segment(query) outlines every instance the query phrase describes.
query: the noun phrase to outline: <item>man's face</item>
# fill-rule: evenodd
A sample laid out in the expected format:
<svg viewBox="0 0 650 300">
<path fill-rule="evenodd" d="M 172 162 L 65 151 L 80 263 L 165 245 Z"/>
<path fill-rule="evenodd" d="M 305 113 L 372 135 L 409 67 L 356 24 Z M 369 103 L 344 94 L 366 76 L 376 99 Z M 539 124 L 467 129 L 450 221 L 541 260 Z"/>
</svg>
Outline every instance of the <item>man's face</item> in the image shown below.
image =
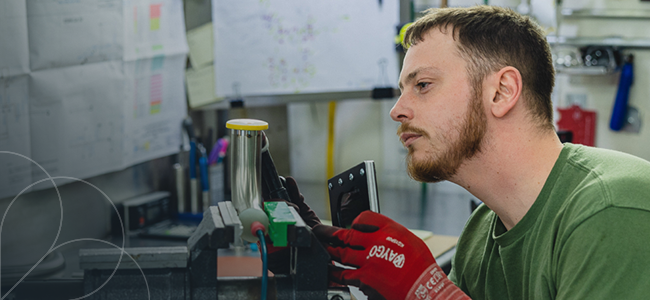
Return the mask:
<svg viewBox="0 0 650 300">
<path fill-rule="evenodd" d="M 407 163 L 409 175 L 416 180 L 426 182 L 435 182 L 451 179 L 463 163 L 479 152 L 486 130 L 487 122 L 481 98 L 481 87 L 473 88 L 466 71 L 466 63 L 457 53 L 456 43 L 451 36 L 450 29 L 447 34 L 441 33 L 439 29 L 435 28 L 426 34 L 424 40 L 407 51 L 400 77 L 401 96 L 391 111 L 391 118 L 401 123 L 397 132 L 401 141 L 408 150 Z"/>
</svg>

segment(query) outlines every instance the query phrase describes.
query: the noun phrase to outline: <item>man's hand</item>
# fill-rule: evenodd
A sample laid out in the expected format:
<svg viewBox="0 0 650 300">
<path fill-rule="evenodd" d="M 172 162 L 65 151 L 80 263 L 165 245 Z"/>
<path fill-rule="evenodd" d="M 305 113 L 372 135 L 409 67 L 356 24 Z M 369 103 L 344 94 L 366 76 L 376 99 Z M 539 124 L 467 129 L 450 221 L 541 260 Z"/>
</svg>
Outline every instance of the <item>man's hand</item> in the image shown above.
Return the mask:
<svg viewBox="0 0 650 300">
<path fill-rule="evenodd" d="M 330 273 L 331 280 L 340 284 L 357 286 L 370 299 L 400 299 L 470 299 L 463 292 L 448 279 L 436 262 L 425 243 L 403 226 L 380 214 L 369 211 L 364 211 L 354 220 L 351 229 L 343 229 L 336 227 L 321 225 L 314 227 L 313 231 L 321 241 L 326 242 L 326 248 L 333 259 L 347 266 L 356 268 L 348 269 L 332 266 Z"/>
<path fill-rule="evenodd" d="M 298 188 L 297 183 L 293 177 L 286 177 L 286 179 L 281 180 L 289 196 L 289 202 L 282 199 L 269 199 L 263 194 L 264 202 L 275 201 L 285 201 L 290 206 L 294 208 L 309 227 L 312 228 L 317 225 L 321 224 L 320 220 L 313 210 L 305 203 L 303 195 L 300 192 Z M 269 239 L 267 237 L 268 268 L 275 274 L 289 274 L 290 256 L 290 249 L 287 247 L 274 247 Z"/>
</svg>

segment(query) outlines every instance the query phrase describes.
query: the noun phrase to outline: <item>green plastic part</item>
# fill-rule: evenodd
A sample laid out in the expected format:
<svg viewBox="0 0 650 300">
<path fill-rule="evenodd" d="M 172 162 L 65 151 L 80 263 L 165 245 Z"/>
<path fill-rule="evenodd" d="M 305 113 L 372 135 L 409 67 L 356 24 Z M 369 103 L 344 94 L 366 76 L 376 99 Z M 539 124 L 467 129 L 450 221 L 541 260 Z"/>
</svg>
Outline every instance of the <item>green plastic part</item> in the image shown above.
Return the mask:
<svg viewBox="0 0 650 300">
<path fill-rule="evenodd" d="M 269 235 L 274 247 L 284 247 L 288 245 L 287 233 L 289 225 L 295 225 L 297 221 L 289 209 L 287 203 L 279 201 L 280 202 L 264 202 L 264 209 L 269 219 Z"/>
</svg>

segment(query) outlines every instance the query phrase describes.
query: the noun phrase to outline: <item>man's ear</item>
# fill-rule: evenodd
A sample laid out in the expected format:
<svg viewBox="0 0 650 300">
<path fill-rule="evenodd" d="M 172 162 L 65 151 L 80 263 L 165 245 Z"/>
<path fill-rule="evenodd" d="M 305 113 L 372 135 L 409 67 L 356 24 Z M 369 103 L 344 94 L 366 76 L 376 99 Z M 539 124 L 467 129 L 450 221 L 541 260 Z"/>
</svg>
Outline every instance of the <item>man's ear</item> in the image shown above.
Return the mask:
<svg viewBox="0 0 650 300">
<path fill-rule="evenodd" d="M 515 105 L 519 101 L 522 91 L 522 78 L 520 72 L 514 67 L 509 66 L 502 69 L 493 75 L 495 89 L 494 97 L 490 103 L 490 111 L 495 117 L 500 118 L 506 115 Z"/>
</svg>

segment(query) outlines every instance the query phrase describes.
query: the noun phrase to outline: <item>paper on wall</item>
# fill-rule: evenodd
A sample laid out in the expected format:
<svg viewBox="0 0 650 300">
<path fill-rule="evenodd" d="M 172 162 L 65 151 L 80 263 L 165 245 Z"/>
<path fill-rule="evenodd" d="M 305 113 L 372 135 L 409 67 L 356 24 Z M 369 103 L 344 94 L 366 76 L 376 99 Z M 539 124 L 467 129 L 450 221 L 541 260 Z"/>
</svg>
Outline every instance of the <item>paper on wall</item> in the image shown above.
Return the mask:
<svg viewBox="0 0 650 300">
<path fill-rule="evenodd" d="M 214 83 L 215 85 L 214 76 L 214 69 L 213 65 L 209 65 L 196 69 L 190 69 L 186 71 L 186 79 L 188 91 L 188 101 L 191 108 L 193 108 L 216 102 L 223 100 L 223 98 L 217 98 L 215 94 Z"/>
<path fill-rule="evenodd" d="M 14 75 L 27 74 L 29 71 L 29 63 L 27 31 L 27 22 L 25 0 L 15 0 L 11 1 L 0 1 L 0 54 L 0 78 Z"/>
<path fill-rule="evenodd" d="M 123 28 L 124 44 L 124 59 L 128 61 L 143 58 L 149 58 L 162 55 L 171 55 L 187 53 L 188 49 L 185 32 L 185 25 L 183 13 L 183 5 L 182 0 L 124 0 L 123 14 L 124 18 Z"/>
<path fill-rule="evenodd" d="M 0 199 L 18 193 L 23 189 L 32 183 L 31 176 L 31 167 L 32 163 L 27 159 L 17 155 L 13 154 L 14 153 L 28 157 L 31 155 L 30 142 L 30 128 L 28 99 L 29 95 L 27 75 L 23 75 L 4 78 L 0 78 L 0 153 L 0 173 Z"/>
<path fill-rule="evenodd" d="M 208 64 L 212 64 L 214 52 L 213 51 L 213 24 L 210 22 L 187 32 L 187 38 L 189 50 L 189 57 L 192 67 L 196 69 Z"/>
<path fill-rule="evenodd" d="M 122 24 L 122 0 L 114 0 L 58 1 L 53 0 L 45 0 L 41 1 L 27 1 L 27 17 L 31 71 L 114 60 L 121 60 L 123 51 Z"/>
<path fill-rule="evenodd" d="M 46 177 L 45 173 L 27 158 L 35 159 L 51 176 L 65 176 L 85 178 L 121 169 L 136 163 L 177 152 L 180 144 L 180 123 L 186 112 L 184 74 L 187 48 L 181 0 L 105 0 L 71 1 L 49 0 L 13 0 L 0 2 L 0 120 L 0 166 L 0 198 L 15 195 L 32 183 Z M 52 187 L 51 183 L 38 184 L 37 189 Z"/>
<path fill-rule="evenodd" d="M 54 176 L 69 176 L 85 178 L 120 169 L 122 165 L 122 142 L 124 134 L 123 118 L 124 80 L 121 62 L 116 61 L 107 62 L 36 71 L 31 74 L 30 89 L 30 118 L 32 158 L 38 162 Z M 43 177 L 35 177 L 34 181 Z"/>
<path fill-rule="evenodd" d="M 161 56 L 133 61 L 128 61 L 124 63 L 126 79 L 126 100 L 123 107 L 124 115 L 124 129 L 123 163 L 124 167 L 178 152 L 181 142 L 181 124 L 186 115 L 186 105 L 183 72 L 185 68 L 186 56 L 182 54 L 171 56 Z"/>
</svg>

